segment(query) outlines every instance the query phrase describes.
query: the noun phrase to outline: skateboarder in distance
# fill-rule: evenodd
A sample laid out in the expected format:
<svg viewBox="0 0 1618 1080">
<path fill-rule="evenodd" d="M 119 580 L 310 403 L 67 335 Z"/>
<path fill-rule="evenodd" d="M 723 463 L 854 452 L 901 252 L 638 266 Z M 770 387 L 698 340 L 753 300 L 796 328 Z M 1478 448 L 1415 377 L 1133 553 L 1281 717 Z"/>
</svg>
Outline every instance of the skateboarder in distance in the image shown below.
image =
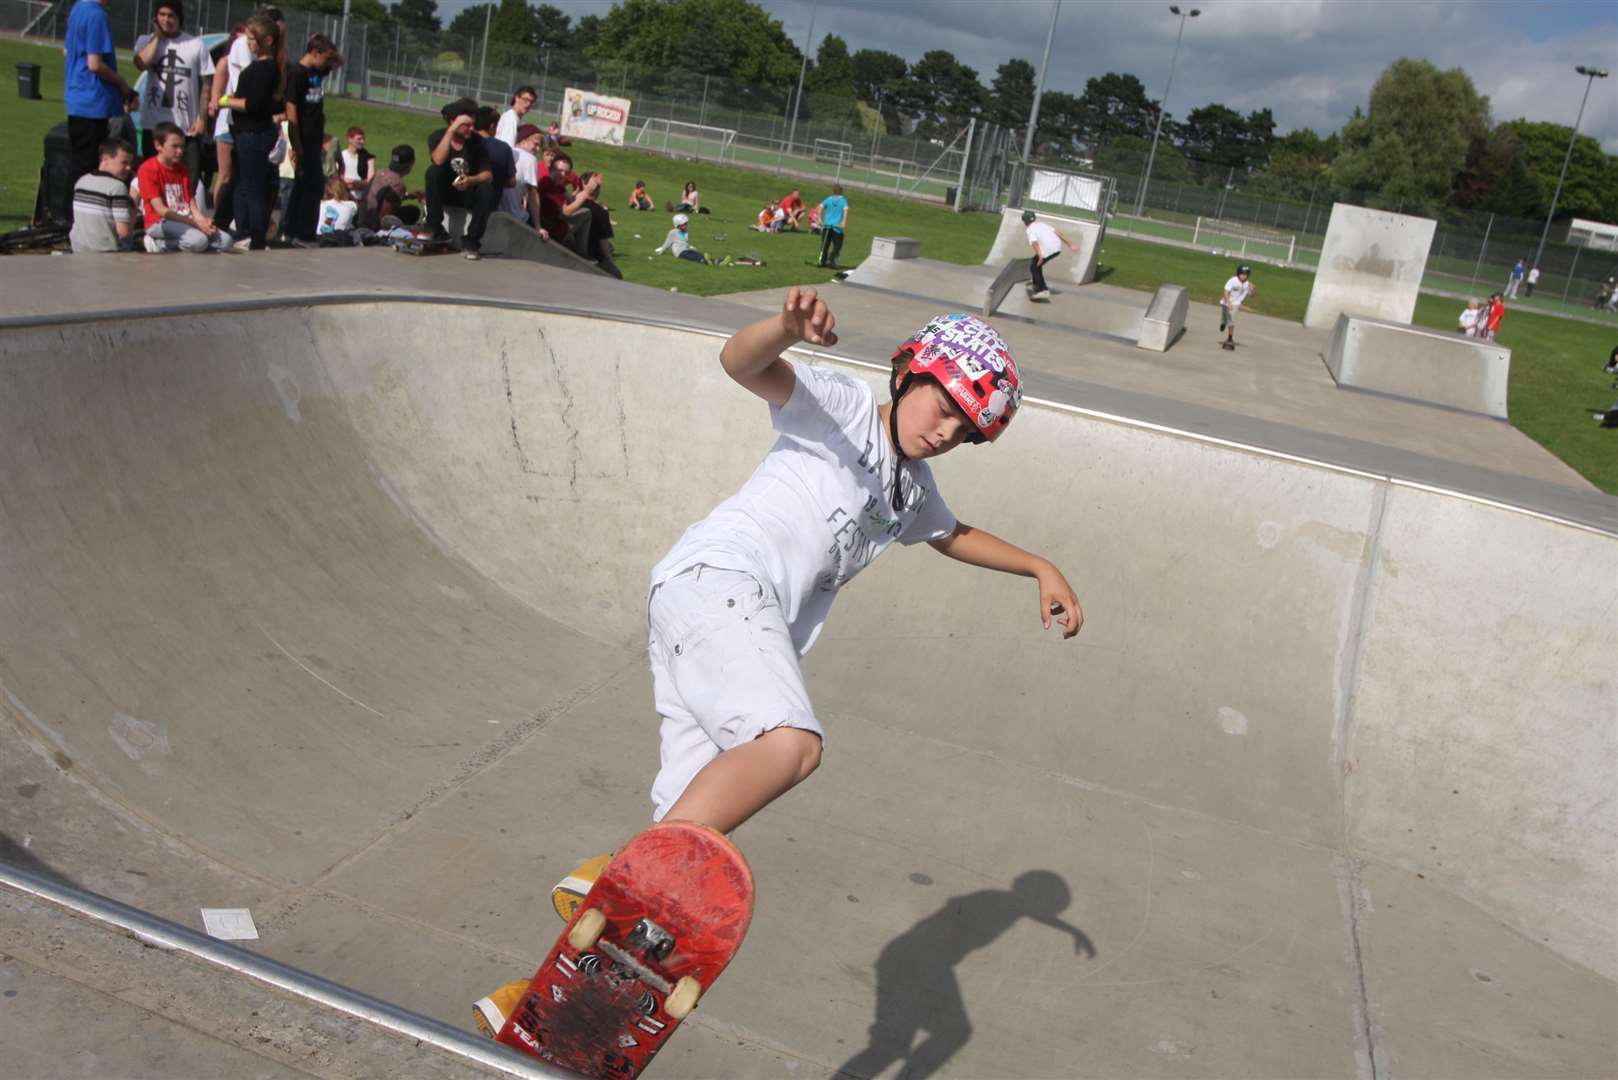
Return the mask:
<svg viewBox="0 0 1618 1080">
<path fill-rule="evenodd" d="M 1244 264 L 1238 266 L 1236 274 L 1227 280 L 1224 287 L 1221 305 L 1221 320 L 1219 330 L 1227 335 L 1221 347 L 1226 350 L 1235 350 L 1234 331 L 1237 314 L 1241 306 L 1248 297 L 1257 291 L 1257 286 L 1250 281 L 1250 267 Z"/>
<path fill-rule="evenodd" d="M 687 819 L 728 834 L 813 773 L 820 763 L 824 730 L 809 697 L 798 662 L 818 637 L 838 591 L 894 542 L 922 543 L 960 562 L 1035 579 L 1038 616 L 1046 628 L 1059 623 L 1064 641 L 1078 634 L 1084 616 L 1071 586 L 1053 562 L 958 520 L 940 493 L 927 460 L 967 443 L 991 443 L 1007 429 L 1022 399 L 1017 365 L 996 329 L 974 315 L 938 315 L 896 347 L 885 404 L 867 383 L 835 367 L 788 359 L 782 354 L 797 344 L 836 345 L 835 317 L 813 289 L 792 288 L 780 310 L 736 332 L 718 358 L 729 379 L 767 403 L 777 439 L 745 485 L 684 533 L 650 573 L 648 648 L 655 705 L 661 720 L 661 768 L 651 787 L 655 821 Z M 552 896 L 559 914 L 569 919 L 609 858 L 598 855 L 558 885 Z M 527 985 L 525 978 L 483 999 L 506 1016 Z M 966 619 L 977 601 L 963 594 L 956 611 Z M 916 678 L 934 677 L 918 666 Z"/>
<path fill-rule="evenodd" d="M 1034 300 L 1047 300 L 1050 295 L 1043 273 L 1043 267 L 1060 255 L 1063 247 L 1075 253 L 1080 249 L 1050 224 L 1036 220 L 1036 212 L 1028 208 L 1021 215 L 1033 253 L 1029 263 L 1031 279 L 1029 297 Z"/>
</svg>

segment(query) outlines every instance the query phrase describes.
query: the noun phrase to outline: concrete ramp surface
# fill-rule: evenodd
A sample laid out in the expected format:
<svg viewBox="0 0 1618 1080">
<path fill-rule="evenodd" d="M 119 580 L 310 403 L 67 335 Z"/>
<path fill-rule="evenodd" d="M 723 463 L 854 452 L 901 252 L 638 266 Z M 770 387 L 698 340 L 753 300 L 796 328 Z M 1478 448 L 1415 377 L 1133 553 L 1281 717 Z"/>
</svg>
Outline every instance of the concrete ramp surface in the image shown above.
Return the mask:
<svg viewBox="0 0 1618 1080">
<path fill-rule="evenodd" d="M 895 551 L 848 587 L 805 667 L 828 736 L 822 770 L 738 833 L 760 889 L 753 931 L 733 966 L 656 1065 L 657 1076 L 1287 1077 L 1604 1075 L 1615 1067 L 1618 742 L 1618 538 L 1540 515 L 1031 401 L 1007 438 L 938 461 L 942 490 L 959 515 L 1053 558 L 1079 590 L 1088 620 L 1074 643 L 1040 630 L 1031 583 L 954 564 L 924 548 Z M 716 335 L 552 310 L 382 300 L 0 328 L 0 774 L 3 853 L 194 927 L 199 906 L 251 908 L 263 953 L 444 1021 L 466 1024 L 471 1000 L 532 968 L 558 931 L 547 890 L 583 856 L 608 850 L 646 822 L 658 743 L 643 649 L 646 575 L 681 530 L 740 485 L 772 440 L 766 408 L 721 375 Z M 63 1075 L 105 1073 L 64 1057 Z"/>
</svg>

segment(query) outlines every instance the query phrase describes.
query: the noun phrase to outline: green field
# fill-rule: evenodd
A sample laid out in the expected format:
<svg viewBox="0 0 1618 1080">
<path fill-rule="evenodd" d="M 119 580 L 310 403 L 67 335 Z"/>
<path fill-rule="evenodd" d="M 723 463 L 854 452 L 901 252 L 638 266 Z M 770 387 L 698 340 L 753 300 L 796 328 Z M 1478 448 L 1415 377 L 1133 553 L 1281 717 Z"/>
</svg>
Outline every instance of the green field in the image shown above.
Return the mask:
<svg viewBox="0 0 1618 1080">
<path fill-rule="evenodd" d="M 833 275 L 814 266 L 819 238 L 806 234 L 765 235 L 747 230 L 763 203 L 796 181 L 810 201 L 826 195 L 826 180 L 812 177 L 791 180 L 741 168 L 675 159 L 640 150 L 587 144 L 575 147 L 578 167 L 606 174 L 603 200 L 616 215 L 618 261 L 630 281 L 702 296 L 826 281 Z M 1510 392 L 1512 423 L 1609 494 L 1618 495 L 1618 437 L 1592 423 L 1591 413 L 1609 407 L 1618 393 L 1600 368 L 1618 339 L 1613 328 L 1539 314 L 1513 304 L 1499 337 L 1513 352 Z M 851 191 L 851 232 L 841 262 L 852 266 L 868 255 L 872 236 L 901 235 L 919 239 L 928 257 L 967 264 L 982 263 L 998 228 L 997 214 L 955 214 L 935 204 Z M 0 64 L 9 72 L 19 60 L 42 63 L 45 101 L 31 102 L 0 95 L 0 122 L 16 150 L 0 158 L 0 232 L 26 224 L 33 204 L 41 137 L 62 118 L 60 53 L 57 49 L 0 40 Z M 1195 301 L 1215 304 L 1232 265 L 1229 258 L 1109 233 L 1101 254 L 1101 281 L 1148 291 L 1165 282 L 1184 283 Z M 693 244 L 710 255 L 747 255 L 765 259 L 765 268 L 709 267 L 652 254 L 670 226 L 666 212 L 628 212 L 622 202 L 636 179 L 645 179 L 659 205 L 676 197 L 686 180 L 695 180 L 711 213 L 697 216 L 692 223 Z M 329 127 L 365 126 L 372 151 L 384 156 L 394 144 L 408 142 L 423 156 L 425 136 L 435 124 L 433 115 L 333 98 L 327 104 Z M 1313 284 L 1310 271 L 1260 266 L 1254 276 L 1262 288 L 1247 306 L 1253 313 L 1300 322 Z M 1454 300 L 1425 295 L 1417 303 L 1417 323 L 1452 331 L 1460 305 Z"/>
</svg>

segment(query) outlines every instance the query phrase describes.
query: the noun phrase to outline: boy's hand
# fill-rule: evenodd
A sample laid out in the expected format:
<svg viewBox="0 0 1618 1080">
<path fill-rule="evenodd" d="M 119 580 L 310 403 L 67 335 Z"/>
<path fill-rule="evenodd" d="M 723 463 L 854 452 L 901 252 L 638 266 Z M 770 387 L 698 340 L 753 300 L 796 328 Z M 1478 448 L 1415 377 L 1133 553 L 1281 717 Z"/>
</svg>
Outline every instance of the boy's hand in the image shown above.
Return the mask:
<svg viewBox="0 0 1618 1080">
<path fill-rule="evenodd" d="M 834 332 L 835 317 L 824 302 L 819 299 L 815 290 L 793 287 L 788 293 L 781 316 L 781 330 L 795 341 L 805 341 L 819 345 L 835 345 L 839 339 Z"/>
<path fill-rule="evenodd" d="M 1070 639 L 1078 633 L 1083 623 L 1083 613 L 1076 596 L 1063 575 L 1052 565 L 1037 575 L 1040 597 L 1040 611 L 1042 623 L 1045 629 L 1049 629 L 1054 621 L 1061 625 L 1063 640 Z"/>
</svg>

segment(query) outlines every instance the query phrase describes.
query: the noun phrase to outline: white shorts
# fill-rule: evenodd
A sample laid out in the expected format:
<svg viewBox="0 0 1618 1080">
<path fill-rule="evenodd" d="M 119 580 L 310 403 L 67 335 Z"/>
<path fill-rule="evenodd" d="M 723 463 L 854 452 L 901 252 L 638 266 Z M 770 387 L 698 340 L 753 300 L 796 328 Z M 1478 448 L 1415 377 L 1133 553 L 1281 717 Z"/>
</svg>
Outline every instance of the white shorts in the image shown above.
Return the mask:
<svg viewBox="0 0 1618 1080">
<path fill-rule="evenodd" d="M 655 706 L 661 719 L 661 768 L 651 789 L 655 820 L 661 820 L 701 769 L 722 752 L 781 726 L 811 731 L 824 740 L 824 732 L 814 716 L 788 626 L 773 592 L 747 572 L 697 565 L 654 587 L 650 596 L 648 652 L 652 671 Z"/>
</svg>

